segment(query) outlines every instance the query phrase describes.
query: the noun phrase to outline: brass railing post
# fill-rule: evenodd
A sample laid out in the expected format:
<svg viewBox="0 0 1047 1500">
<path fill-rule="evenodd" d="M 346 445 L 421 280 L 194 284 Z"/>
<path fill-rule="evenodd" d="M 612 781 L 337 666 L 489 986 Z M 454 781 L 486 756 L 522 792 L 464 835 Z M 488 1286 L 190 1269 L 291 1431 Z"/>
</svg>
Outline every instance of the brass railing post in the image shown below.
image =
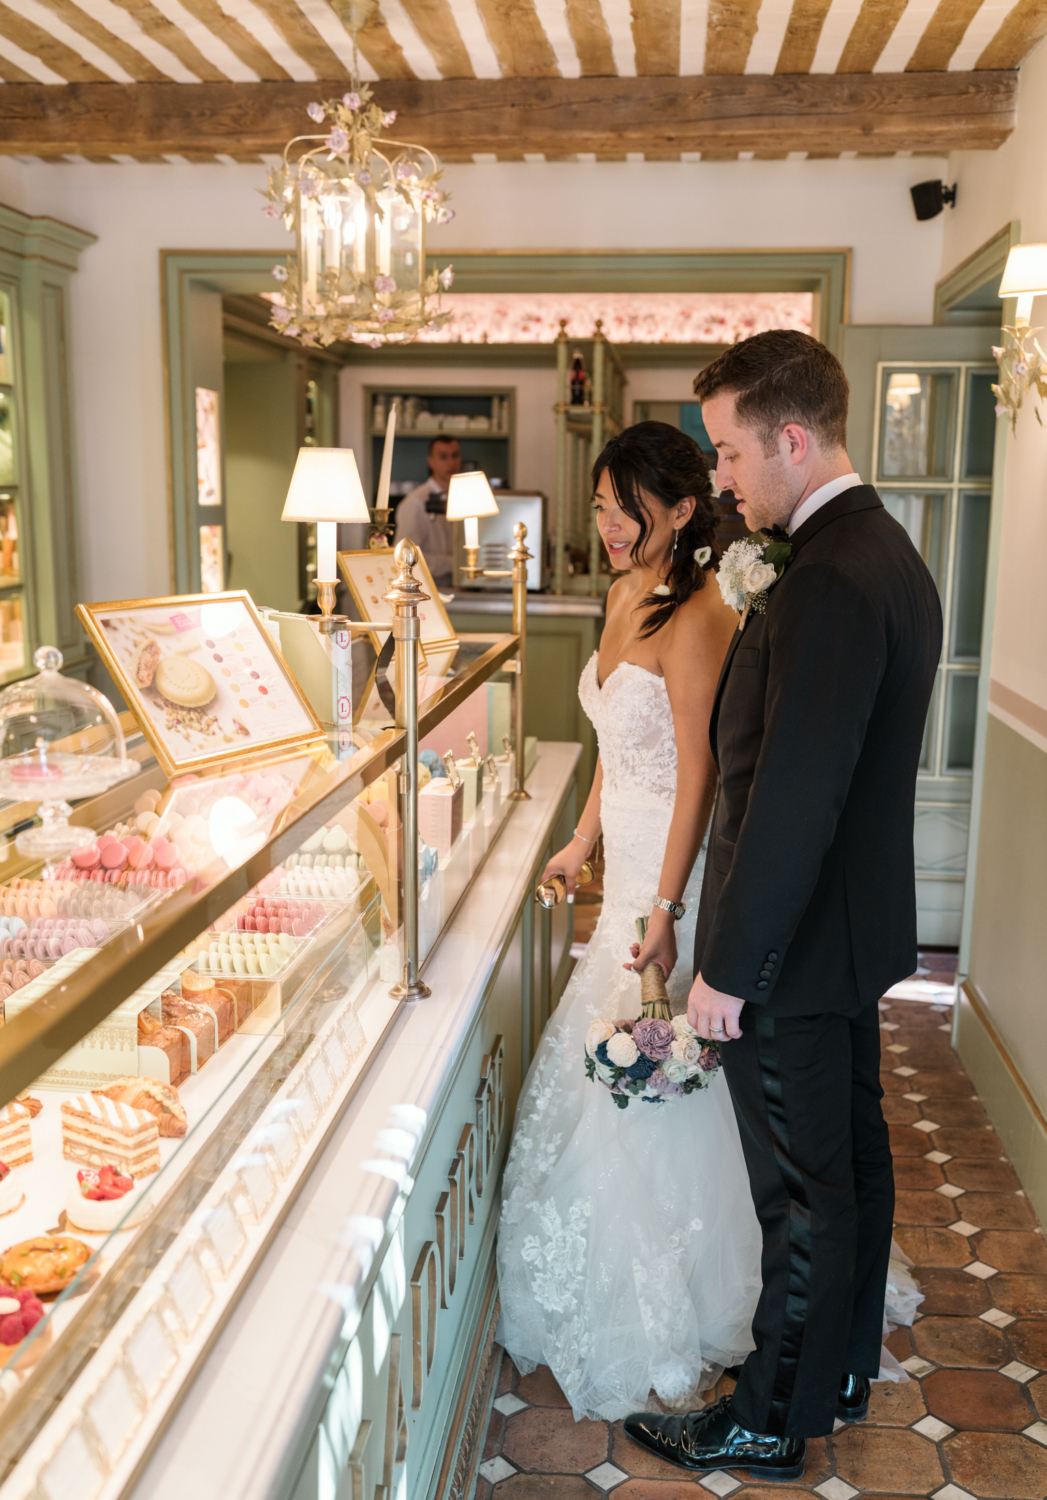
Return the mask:
<svg viewBox="0 0 1047 1500">
<path fill-rule="evenodd" d="M 515 801 L 530 800 L 529 793 L 524 789 L 525 771 L 525 750 L 524 717 L 526 678 L 527 562 L 532 557 L 526 546 L 527 525 L 519 521 L 514 528 L 515 548 L 508 554 L 513 566 L 513 629 L 519 640 L 519 644 L 513 688 L 514 779 L 514 787 L 509 799 Z"/>
<path fill-rule="evenodd" d="M 419 962 L 418 799 L 418 675 L 420 624 L 417 613 L 419 604 L 430 599 L 412 573 L 417 557 L 413 544 L 405 538 L 394 549 L 397 572 L 386 600 L 394 606 L 393 637 L 396 643 L 395 670 L 395 718 L 397 727 L 405 731 L 406 747 L 398 780 L 402 808 L 401 817 L 402 852 L 401 857 L 402 921 L 404 949 L 402 981 L 389 992 L 395 997 L 418 999 L 430 996 L 431 990 L 418 978 Z"/>
</svg>

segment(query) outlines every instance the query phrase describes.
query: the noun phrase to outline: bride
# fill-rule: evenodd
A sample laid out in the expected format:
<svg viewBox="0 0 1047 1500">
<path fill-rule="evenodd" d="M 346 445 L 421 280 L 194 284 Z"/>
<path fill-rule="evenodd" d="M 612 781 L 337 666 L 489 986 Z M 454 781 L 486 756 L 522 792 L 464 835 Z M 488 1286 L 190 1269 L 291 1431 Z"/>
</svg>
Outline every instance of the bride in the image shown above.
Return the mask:
<svg viewBox="0 0 1047 1500">
<path fill-rule="evenodd" d="M 663 968 L 674 1013 L 685 1011 L 691 971 L 676 970 L 677 948 L 692 952 L 707 826 L 717 782 L 707 731 L 718 675 L 737 618 L 723 604 L 711 572 L 717 561 L 710 476 L 697 443 L 670 425 L 649 420 L 610 440 L 593 468 L 597 525 L 618 578 L 611 587 L 600 648 L 581 673 L 580 698 L 597 731 L 600 751 L 594 782 L 572 841 L 551 858 L 544 875 L 563 874 L 571 901 L 578 872 L 603 835 L 606 864 L 602 915 L 538 1048 L 524 1088 L 504 1180 L 498 1256 L 502 1316 L 497 1336 L 523 1373 L 548 1363 L 577 1417 L 616 1419 L 649 1405 L 651 1390 L 668 1407 L 685 1409 L 753 1347 L 748 1327 L 760 1287 L 760 1236 L 726 1079 L 717 1074 L 709 1088 L 653 1106 L 634 1099 L 623 1111 L 584 1072 L 584 1037 L 594 1018 L 637 1017 L 641 1005 L 638 971 L 653 961 Z M 640 916 L 649 919 L 646 940 L 623 965 Z"/>
</svg>

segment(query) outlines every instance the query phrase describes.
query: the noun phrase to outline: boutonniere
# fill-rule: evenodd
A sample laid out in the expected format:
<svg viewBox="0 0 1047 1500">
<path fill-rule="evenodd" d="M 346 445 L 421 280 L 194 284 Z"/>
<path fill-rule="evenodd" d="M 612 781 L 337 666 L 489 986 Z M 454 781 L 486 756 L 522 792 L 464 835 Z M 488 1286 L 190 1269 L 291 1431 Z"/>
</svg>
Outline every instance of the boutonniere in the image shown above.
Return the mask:
<svg viewBox="0 0 1047 1500">
<path fill-rule="evenodd" d="M 750 612 L 762 613 L 766 610 L 767 591 L 781 577 L 792 550 L 792 543 L 773 541 L 764 542 L 753 536 L 731 543 L 724 553 L 716 576 L 724 602 L 740 613 L 739 630 L 743 628 Z"/>
</svg>

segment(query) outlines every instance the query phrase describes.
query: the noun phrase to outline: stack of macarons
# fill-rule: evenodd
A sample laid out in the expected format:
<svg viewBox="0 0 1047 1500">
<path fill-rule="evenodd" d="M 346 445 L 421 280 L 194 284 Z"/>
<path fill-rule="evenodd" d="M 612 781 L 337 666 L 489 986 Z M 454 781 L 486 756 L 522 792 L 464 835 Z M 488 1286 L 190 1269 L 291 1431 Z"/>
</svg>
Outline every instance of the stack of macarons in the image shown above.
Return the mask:
<svg viewBox="0 0 1047 1500">
<path fill-rule="evenodd" d="M 286 869 L 279 886 L 279 895 L 284 896 L 300 896 L 333 900 L 345 900 L 355 894 L 360 885 L 360 876 L 353 867 L 315 868 L 299 867 Z"/>
<path fill-rule="evenodd" d="M 162 836 L 155 835 L 147 841 L 139 834 L 130 834 L 121 839 L 108 832 L 90 844 L 73 851 L 69 859 L 55 866 L 54 879 L 122 885 L 137 884 L 159 889 L 176 889 L 197 874 L 195 865 L 183 863 L 181 852 L 175 844 Z"/>
<path fill-rule="evenodd" d="M 45 962 L 51 962 L 80 948 L 97 948 L 106 943 L 111 935 L 110 926 L 102 919 L 48 918 L 37 917 L 14 933 L 9 932 L 0 938 L 0 957 L 34 959 Z M 4 918 L 0 921 L 8 924 L 21 920 Z"/>
<path fill-rule="evenodd" d="M 7 1000 L 14 991 L 23 987 L 35 978 L 46 972 L 47 967 L 44 962 L 36 959 L 16 958 L 8 956 L 0 960 L 0 1003 Z"/>
<path fill-rule="evenodd" d="M 129 885 L 118 888 L 68 880 L 34 880 L 18 877 L 0 890 L 0 911 L 4 916 L 28 919 L 39 917 L 63 917 L 121 919 L 131 916 L 143 902 L 153 895 L 149 887 Z"/>
<path fill-rule="evenodd" d="M 317 901 L 307 901 L 274 897 L 264 897 L 255 901 L 246 912 L 239 913 L 236 922 L 237 930 L 242 932 L 281 933 L 303 938 L 316 929 L 328 916 L 328 910 Z"/>
<path fill-rule="evenodd" d="M 223 973 L 243 975 L 275 975 L 298 949 L 299 941 L 292 934 L 245 932 L 213 933 L 205 954 L 201 954 L 199 967 L 206 973 Z"/>
<path fill-rule="evenodd" d="M 359 868 L 359 855 L 348 834 L 342 826 L 336 823 L 330 826 L 321 828 L 303 843 L 299 850 L 284 861 L 285 870 L 297 868 L 311 869 L 350 868 Z M 373 815 L 379 804 L 372 804 L 368 809 Z M 388 815 L 388 803 L 381 804 Z"/>
</svg>

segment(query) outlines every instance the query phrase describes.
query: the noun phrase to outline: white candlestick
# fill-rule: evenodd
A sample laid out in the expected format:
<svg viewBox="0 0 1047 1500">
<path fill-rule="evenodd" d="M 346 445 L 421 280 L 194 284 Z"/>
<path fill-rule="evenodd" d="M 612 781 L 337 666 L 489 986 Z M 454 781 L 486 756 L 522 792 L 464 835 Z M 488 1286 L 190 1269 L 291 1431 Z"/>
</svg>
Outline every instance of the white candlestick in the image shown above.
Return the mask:
<svg viewBox="0 0 1047 1500">
<path fill-rule="evenodd" d="M 479 543 L 478 532 L 478 518 L 474 516 L 464 518 L 464 544 L 466 548 L 473 549 L 478 548 Z"/>
<path fill-rule="evenodd" d="M 388 509 L 392 461 L 398 403 L 393 400 L 386 424 L 382 463 L 376 505 L 376 509 Z"/>
<path fill-rule="evenodd" d="M 317 522 L 317 565 L 316 578 L 317 582 L 337 582 L 337 565 L 336 561 L 337 545 L 337 523 L 332 521 Z"/>
</svg>

